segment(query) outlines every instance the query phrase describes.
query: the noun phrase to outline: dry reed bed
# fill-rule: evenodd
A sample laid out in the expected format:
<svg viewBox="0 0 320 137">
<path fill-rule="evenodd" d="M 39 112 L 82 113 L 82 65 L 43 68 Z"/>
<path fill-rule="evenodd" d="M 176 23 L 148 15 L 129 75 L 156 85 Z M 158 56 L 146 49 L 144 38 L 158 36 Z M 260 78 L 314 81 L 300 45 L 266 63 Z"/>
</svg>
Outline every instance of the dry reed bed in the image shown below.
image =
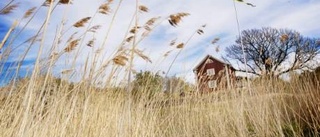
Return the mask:
<svg viewBox="0 0 320 137">
<path fill-rule="evenodd" d="M 297 90 L 290 90 L 284 91 L 280 89 L 285 86 L 292 87 L 292 85 L 277 85 L 268 90 L 253 86 L 252 89 L 257 94 L 251 95 L 245 92 L 227 91 L 214 94 L 200 95 L 188 95 L 182 98 L 176 96 L 158 93 L 152 98 L 143 96 L 143 92 L 152 92 L 150 91 L 141 91 L 142 95 L 138 99 L 134 100 L 125 91 L 119 90 L 109 90 L 94 88 L 83 83 L 70 85 L 66 82 L 55 83 L 51 82 L 43 93 L 40 92 L 41 86 L 34 88 L 33 94 L 29 94 L 23 90 L 24 84 L 15 92 L 10 96 L 2 98 L 0 118 L 1 118 L 0 133 L 4 136 L 17 136 L 21 135 L 26 136 L 280 136 L 284 135 L 288 136 L 319 135 L 320 115 L 320 95 L 318 87 L 304 84 L 293 87 Z M 30 109 L 25 113 L 27 107 L 24 101 L 27 97 L 31 97 Z M 27 116 L 27 120 L 24 127 L 22 121 Z"/>
</svg>

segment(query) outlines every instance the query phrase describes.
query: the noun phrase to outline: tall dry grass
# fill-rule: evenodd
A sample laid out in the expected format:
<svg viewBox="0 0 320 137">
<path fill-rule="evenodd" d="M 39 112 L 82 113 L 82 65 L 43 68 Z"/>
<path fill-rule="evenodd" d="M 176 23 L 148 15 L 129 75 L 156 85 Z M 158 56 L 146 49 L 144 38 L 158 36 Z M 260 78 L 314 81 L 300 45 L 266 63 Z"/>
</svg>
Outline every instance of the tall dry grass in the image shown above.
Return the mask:
<svg viewBox="0 0 320 137">
<path fill-rule="evenodd" d="M 148 37 L 154 28 L 164 21 L 168 21 L 173 27 L 177 27 L 183 18 L 190 14 L 181 12 L 165 17 L 155 17 L 140 25 L 139 17 L 152 10 L 136 1 L 136 11 L 133 15 L 123 40 L 108 58 L 100 52 L 105 48 L 109 48 L 107 44 L 109 33 L 114 24 L 114 20 L 123 1 L 118 1 L 118 5 L 112 6 L 115 1 L 110 0 L 103 2 L 93 15 L 81 19 L 70 24 L 66 24 L 67 12 L 69 7 L 72 2 L 68 0 L 61 0 L 57 1 L 45 0 L 41 6 L 47 7 L 47 16 L 45 21 L 41 24 L 37 33 L 28 40 L 25 52 L 18 62 L 16 72 L 19 73 L 22 62 L 40 37 L 40 46 L 44 47 L 46 31 L 54 15 L 57 6 L 65 5 L 63 16 L 49 51 L 39 51 L 36 65 L 30 77 L 19 79 L 17 74 L 10 84 L 0 89 L 0 136 L 7 136 L 229 136 L 319 136 L 320 124 L 320 106 L 319 81 L 306 76 L 305 79 L 297 78 L 288 83 L 280 80 L 261 79 L 254 81 L 249 89 L 234 89 L 199 95 L 195 88 L 183 96 L 173 93 L 162 93 L 162 85 L 153 85 L 151 89 L 144 87 L 149 85 L 142 85 L 138 92 L 128 92 L 130 81 L 130 73 L 134 73 L 133 64 L 134 58 L 139 57 L 148 62 L 153 61 L 139 49 L 139 43 Z M 10 41 L 5 37 L 0 48 L 3 52 L 0 56 L 0 61 L 5 62 L 16 48 L 20 48 L 22 45 L 15 46 L 14 43 L 29 23 L 21 26 L 21 21 L 27 18 L 29 22 L 35 18 L 40 7 L 28 9 L 23 17 L 17 21 L 17 32 L 13 32 L 15 25 L 7 32 L 11 37 Z M 76 62 L 85 46 L 96 48 L 90 55 L 91 62 L 87 59 L 82 72 L 82 79 L 74 83 L 67 80 L 72 77 Z M 87 36 L 93 36 L 101 27 L 92 22 L 100 14 L 107 17 L 111 15 L 112 19 L 105 32 L 107 33 L 101 45 L 95 45 L 95 39 L 86 40 Z M 52 70 L 56 62 L 63 56 L 71 57 L 72 68 L 62 71 L 62 79 L 52 75 Z M 170 65 L 171 66 L 187 44 L 195 34 L 202 34 L 205 26 L 201 26 L 186 42 L 175 43 L 175 39 L 171 44 L 176 46 L 179 51 Z M 10 1 L 1 11 L 1 16 L 14 12 L 20 6 L 14 1 Z M 119 70 L 125 70 L 129 76 L 127 86 L 115 86 L 114 78 L 127 81 L 127 77 L 119 77 Z M 103 86 L 96 86 L 103 76 L 107 76 L 102 80 Z M 0 71 L 5 73 L 4 66 L 0 66 Z M 169 54 L 171 50 L 165 53 L 165 58 Z M 47 53 L 48 57 L 39 55 Z M 220 40 L 216 38 L 212 44 Z M 71 53 L 77 54 L 72 58 Z M 98 60 L 103 63 L 97 65 Z M 146 79 L 147 83 L 153 84 Z M 100 61 L 101 56 L 104 60 Z"/>
<path fill-rule="evenodd" d="M 40 86 L 34 87 L 32 95 L 26 96 L 28 91 L 24 90 L 30 81 L 27 79 L 21 80 L 18 85 L 14 87 L 13 91 L 10 96 L 2 94 L 1 99 L 1 111 L 0 116 L 1 120 L 0 133 L 3 136 L 319 136 L 320 122 L 320 105 L 319 80 L 317 85 L 312 84 L 306 80 L 297 80 L 290 83 L 274 80 L 263 80 L 255 81 L 252 87 L 253 95 L 250 95 L 246 89 L 233 89 L 229 91 L 218 91 L 214 93 L 199 95 L 194 92 L 189 93 L 182 97 L 172 94 L 166 94 L 162 92 L 155 93 L 152 97 L 148 96 L 148 92 L 154 92 L 156 89 L 140 90 L 138 98 L 132 99 L 128 97 L 133 97 L 122 88 L 110 89 L 95 88 L 85 83 L 71 83 L 51 77 L 46 85 L 44 92 L 40 92 L 44 81 L 44 77 L 36 77 L 36 81 Z M 26 114 L 25 98 L 30 98 L 28 114 Z M 21 128 L 22 119 L 27 117 L 26 126 Z M 5 93 L 6 89 L 1 89 L 1 93 Z"/>
</svg>

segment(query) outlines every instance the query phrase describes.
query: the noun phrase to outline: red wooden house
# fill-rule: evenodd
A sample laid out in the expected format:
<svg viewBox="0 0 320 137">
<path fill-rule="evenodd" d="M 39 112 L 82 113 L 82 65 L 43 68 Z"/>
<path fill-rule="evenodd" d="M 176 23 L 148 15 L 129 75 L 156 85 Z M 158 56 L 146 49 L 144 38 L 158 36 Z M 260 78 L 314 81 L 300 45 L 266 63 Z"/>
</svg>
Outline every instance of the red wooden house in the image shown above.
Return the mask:
<svg viewBox="0 0 320 137">
<path fill-rule="evenodd" d="M 233 87 L 234 84 L 236 79 L 235 74 L 235 70 L 231 65 L 213 57 L 211 55 L 207 55 L 194 69 L 193 72 L 194 72 L 196 76 L 197 86 L 198 91 L 203 93 L 206 92 L 210 92 L 215 90 Z"/>
</svg>

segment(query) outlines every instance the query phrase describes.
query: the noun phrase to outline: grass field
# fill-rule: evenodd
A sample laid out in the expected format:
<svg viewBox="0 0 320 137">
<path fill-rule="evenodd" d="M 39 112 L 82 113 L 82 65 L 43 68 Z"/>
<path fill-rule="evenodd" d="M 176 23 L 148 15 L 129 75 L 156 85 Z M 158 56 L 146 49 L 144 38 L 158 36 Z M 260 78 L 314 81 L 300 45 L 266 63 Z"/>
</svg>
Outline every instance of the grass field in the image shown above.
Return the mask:
<svg viewBox="0 0 320 137">
<path fill-rule="evenodd" d="M 289 83 L 278 79 L 257 79 L 251 82 L 250 87 L 216 91 L 209 94 L 200 94 L 193 85 L 181 82 L 179 86 L 189 86 L 188 92 L 184 96 L 180 96 L 180 91 L 170 93 L 160 92 L 163 85 L 152 85 L 151 79 L 145 79 L 147 84 L 143 85 L 134 92 L 130 92 L 134 87 L 129 86 L 135 72 L 133 68 L 134 58 L 140 58 L 147 62 L 151 62 L 150 58 L 138 48 L 139 43 L 147 38 L 154 28 L 168 19 L 170 24 L 176 27 L 189 13 L 175 13 L 162 18 L 150 18 L 142 27 L 138 27 L 139 15 L 146 13 L 149 9 L 142 5 L 136 5 L 136 10 L 128 27 L 126 35 L 121 43 L 114 49 L 109 50 L 113 53 L 106 57 L 101 51 L 110 49 L 105 45 L 108 41 L 110 29 L 115 26 L 113 22 L 122 1 L 111 6 L 112 0 L 107 1 L 100 5 L 92 17 L 85 17 L 71 24 L 66 24 L 67 17 L 64 13 L 61 22 L 57 28 L 52 41 L 45 41 L 46 35 L 54 32 L 46 32 L 50 26 L 50 21 L 55 19 L 54 14 L 56 7 L 70 4 L 70 0 L 62 0 L 56 1 L 46 0 L 42 6 L 28 9 L 22 18 L 15 21 L 3 38 L 0 48 L 0 62 L 6 62 L 19 48 L 23 49 L 17 57 L 17 63 L 12 69 L 17 72 L 13 76 L 6 73 L 6 65 L 0 66 L 0 74 L 5 77 L 11 77 L 11 82 L 0 88 L 0 136 L 6 137 L 25 136 L 43 137 L 48 136 L 76 136 L 80 137 L 97 136 L 134 136 L 203 137 L 208 136 L 225 137 L 270 136 L 274 137 L 309 136 L 320 136 L 320 87 L 319 78 L 312 76 L 293 77 Z M 35 36 L 30 37 L 24 44 L 16 46 L 16 41 L 20 42 L 17 38 L 24 30 L 28 26 L 28 22 L 35 20 L 39 8 L 46 8 L 47 13 Z M 88 39 L 102 27 L 91 24 L 98 14 L 109 15 L 110 22 L 103 31 L 107 33 L 104 39 Z M 27 76 L 22 78 L 18 75 L 21 70 L 25 70 L 22 63 L 30 53 L 34 45 L 39 47 L 34 65 Z M 190 37 L 186 42 L 181 43 L 171 42 L 172 46 L 176 46 L 177 53 L 174 60 L 179 56 L 182 50 L 195 35 L 203 33 L 204 26 L 200 26 Z M 21 6 L 11 1 L 0 10 L 1 16 L 6 16 Z M 83 66 L 79 69 L 76 64 L 81 58 L 84 46 L 93 48 Z M 64 70 L 59 76 L 53 74 L 56 64 L 63 59 L 71 68 Z M 78 80 L 73 81 L 75 69 L 79 73 Z M 72 32 L 70 28 L 79 29 L 79 33 Z M 168 73 L 175 61 L 169 63 Z M 129 81 L 123 85 L 117 85 L 124 81 Z M 159 59 L 155 66 L 163 60 Z"/>
</svg>

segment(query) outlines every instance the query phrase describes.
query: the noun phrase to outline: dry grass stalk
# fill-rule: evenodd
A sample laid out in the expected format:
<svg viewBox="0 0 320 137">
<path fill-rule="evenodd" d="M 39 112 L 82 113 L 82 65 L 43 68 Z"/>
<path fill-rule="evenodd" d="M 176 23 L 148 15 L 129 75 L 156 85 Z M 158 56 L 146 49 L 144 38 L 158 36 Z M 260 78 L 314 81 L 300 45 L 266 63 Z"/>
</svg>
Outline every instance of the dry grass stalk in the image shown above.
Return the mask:
<svg viewBox="0 0 320 137">
<path fill-rule="evenodd" d="M 13 11 L 14 10 L 18 7 L 19 3 L 15 4 L 13 4 L 7 7 L 0 12 L 0 16 L 2 14 L 3 15 L 12 13 Z"/>
<path fill-rule="evenodd" d="M 178 14 L 173 14 L 169 16 L 169 20 L 168 20 L 171 25 L 175 27 L 176 26 L 180 23 L 183 17 L 190 15 L 189 13 L 176 13 Z"/>
<path fill-rule="evenodd" d="M 36 7 L 34 7 L 30 9 L 26 11 L 26 12 L 23 17 L 24 18 L 28 18 L 33 14 L 36 9 Z"/>
<path fill-rule="evenodd" d="M 113 62 L 118 65 L 123 66 L 125 66 L 128 60 L 129 59 L 125 56 L 123 55 L 120 55 L 116 56 L 114 59 L 113 57 Z"/>
<path fill-rule="evenodd" d="M 149 10 L 146 6 L 142 5 L 140 5 L 139 8 L 140 11 L 143 12 L 148 12 Z"/>
<path fill-rule="evenodd" d="M 68 37 L 67 43 L 71 42 L 74 38 L 75 36 L 78 32 L 73 33 L 69 38 Z"/>
<path fill-rule="evenodd" d="M 136 49 L 134 52 L 140 57 L 144 60 L 150 63 L 152 63 L 151 59 L 147 56 L 143 54 L 143 51 Z"/>
<path fill-rule="evenodd" d="M 180 49 L 184 47 L 184 43 L 181 43 L 177 45 L 176 48 Z"/>
<path fill-rule="evenodd" d="M 40 37 L 38 40 L 38 36 L 41 36 L 41 32 L 40 34 L 37 34 L 33 36 L 26 40 L 26 43 L 32 43 L 34 41 L 39 41 Z"/>
<path fill-rule="evenodd" d="M 66 52 L 71 52 L 79 43 L 80 39 L 76 39 L 76 40 L 71 41 L 68 45 L 64 50 Z"/>
<path fill-rule="evenodd" d="M 75 23 L 73 26 L 77 28 L 82 27 L 92 18 L 90 17 L 86 17 L 82 19 Z"/>
<path fill-rule="evenodd" d="M 2 40 L 0 44 L 0 51 L 4 45 L 9 37 L 12 31 L 14 30 L 18 23 L 18 21 L 14 21 L 13 25 L 12 25 Z"/>
<path fill-rule="evenodd" d="M 75 70 L 72 69 L 66 69 L 68 70 L 64 70 L 60 73 L 65 75 L 68 74 L 69 74 Z"/>
</svg>

